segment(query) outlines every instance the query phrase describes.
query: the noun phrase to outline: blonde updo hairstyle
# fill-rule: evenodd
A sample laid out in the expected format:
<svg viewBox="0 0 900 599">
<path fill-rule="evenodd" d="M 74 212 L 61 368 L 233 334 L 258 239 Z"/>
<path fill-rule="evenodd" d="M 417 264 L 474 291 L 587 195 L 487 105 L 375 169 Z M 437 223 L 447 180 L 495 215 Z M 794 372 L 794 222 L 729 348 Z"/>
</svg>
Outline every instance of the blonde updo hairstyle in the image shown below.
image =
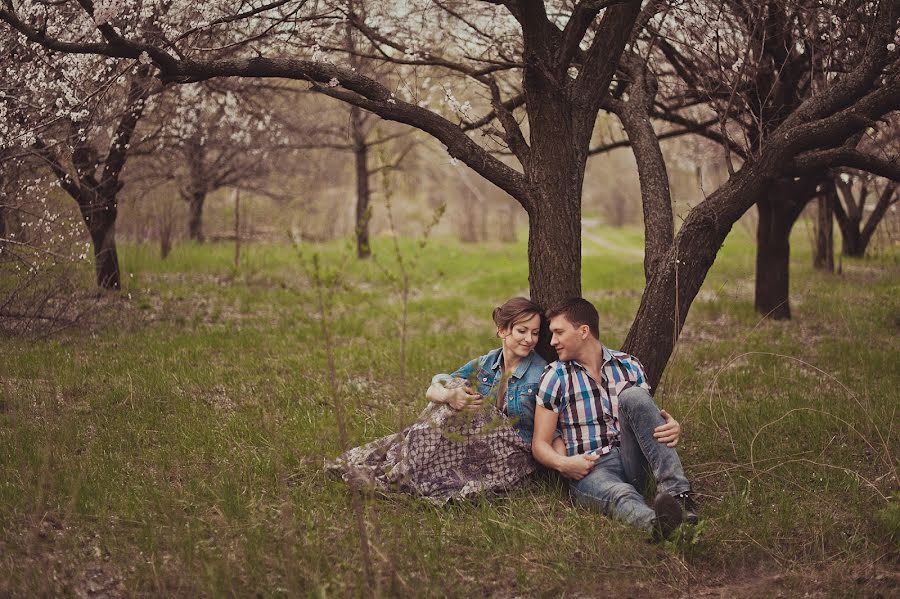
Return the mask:
<svg viewBox="0 0 900 599">
<path fill-rule="evenodd" d="M 521 321 L 529 319 L 535 314 L 543 318 L 543 311 L 540 306 L 528 299 L 523 297 L 513 297 L 500 306 L 495 308 L 492 314 L 493 321 L 497 327 L 497 335 L 500 336 L 501 331 L 511 329 L 512 326 Z"/>
</svg>

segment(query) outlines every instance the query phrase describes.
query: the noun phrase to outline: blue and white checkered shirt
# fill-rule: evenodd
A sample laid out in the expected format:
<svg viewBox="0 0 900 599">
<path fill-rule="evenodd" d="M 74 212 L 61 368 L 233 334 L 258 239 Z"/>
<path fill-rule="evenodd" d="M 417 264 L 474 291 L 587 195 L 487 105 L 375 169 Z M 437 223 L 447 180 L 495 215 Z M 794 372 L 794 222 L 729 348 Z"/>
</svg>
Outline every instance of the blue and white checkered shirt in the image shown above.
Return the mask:
<svg viewBox="0 0 900 599">
<path fill-rule="evenodd" d="M 590 452 L 606 454 L 619 444 L 618 397 L 627 387 L 638 386 L 650 391 L 642 365 L 637 358 L 625 353 L 608 349 L 603 346 L 603 362 L 600 369 L 601 381 L 596 381 L 583 365 L 574 360 L 553 362 L 545 368 L 538 391 L 537 403 L 559 414 L 558 426 L 567 449 L 568 456 Z"/>
</svg>

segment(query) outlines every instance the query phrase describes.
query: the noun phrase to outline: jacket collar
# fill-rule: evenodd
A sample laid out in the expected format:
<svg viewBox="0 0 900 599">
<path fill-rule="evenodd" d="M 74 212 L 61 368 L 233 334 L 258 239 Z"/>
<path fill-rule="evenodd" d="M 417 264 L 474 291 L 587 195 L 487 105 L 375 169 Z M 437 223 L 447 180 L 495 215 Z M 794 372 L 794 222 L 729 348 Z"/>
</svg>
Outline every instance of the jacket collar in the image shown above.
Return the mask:
<svg viewBox="0 0 900 599">
<path fill-rule="evenodd" d="M 514 372 L 512 373 L 512 377 L 518 379 L 522 378 L 530 366 L 536 354 L 533 349 L 529 355 L 522 359 L 516 367 Z M 503 364 L 503 349 L 502 347 L 497 351 L 497 355 L 490 367 L 492 371 L 496 371 L 502 368 Z"/>
</svg>

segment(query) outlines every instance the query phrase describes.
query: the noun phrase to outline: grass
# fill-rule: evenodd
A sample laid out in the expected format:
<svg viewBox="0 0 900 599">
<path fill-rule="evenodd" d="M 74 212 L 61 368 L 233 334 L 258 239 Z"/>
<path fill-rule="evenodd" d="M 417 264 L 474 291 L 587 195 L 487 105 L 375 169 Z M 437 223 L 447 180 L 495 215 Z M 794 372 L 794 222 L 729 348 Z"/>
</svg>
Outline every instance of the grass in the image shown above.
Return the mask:
<svg viewBox="0 0 900 599">
<path fill-rule="evenodd" d="M 43 340 L 0 339 L 0 595 L 21 595 L 358 596 L 366 593 L 347 486 L 324 477 L 321 463 L 341 451 L 312 289 L 294 247 L 275 245 L 245 245 L 240 269 L 233 268 L 231 245 L 182 245 L 162 262 L 152 247 L 125 244 L 120 251 L 126 286 L 103 323 Z M 888 594 L 897 588 L 898 528 L 896 411 L 900 282 L 895 251 L 864 261 L 844 261 L 842 276 L 812 271 L 805 232 L 794 239 L 792 294 L 794 321 L 762 322 L 752 309 L 753 242 L 744 230 L 734 230 L 696 302 L 656 398 L 686 427 L 680 453 L 700 498 L 705 524 L 693 540 L 677 545 L 654 547 L 629 528 L 570 505 L 562 483 L 554 477 L 536 478 L 508 495 L 438 508 L 406 496 L 367 497 L 367 517 L 380 593 L 390 595 L 447 596 L 598 595 L 610 592 L 640 596 L 722 592 L 730 596 L 809 593 L 838 596 Z M 343 264 L 330 327 L 337 344 L 339 378 L 354 444 L 397 431 L 421 411 L 425 386 L 434 372 L 447 372 L 493 347 L 489 310 L 511 295 L 527 292 L 526 243 L 475 246 L 435 239 L 424 248 L 402 240 L 404 254 L 415 257 L 406 367 L 408 394 L 398 376 L 398 291 L 381 268 L 350 259 L 343 243 L 305 248 L 330 265 Z M 639 231 L 594 232 L 631 249 L 627 257 L 585 241 L 584 294 L 599 305 L 604 340 L 615 348 L 624 338 L 638 305 L 642 282 Z M 384 269 L 393 270 L 389 240 L 377 239 L 373 248 Z"/>
</svg>

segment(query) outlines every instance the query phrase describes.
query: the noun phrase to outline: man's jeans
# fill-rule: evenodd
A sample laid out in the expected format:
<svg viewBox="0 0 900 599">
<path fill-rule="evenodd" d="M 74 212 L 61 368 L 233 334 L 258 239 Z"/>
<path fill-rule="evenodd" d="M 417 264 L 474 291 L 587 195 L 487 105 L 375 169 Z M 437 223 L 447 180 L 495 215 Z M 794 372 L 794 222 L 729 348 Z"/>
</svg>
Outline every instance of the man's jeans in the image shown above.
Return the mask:
<svg viewBox="0 0 900 599">
<path fill-rule="evenodd" d="M 611 449 L 610 453 L 600 458 L 591 472 L 579 481 L 570 481 L 570 488 L 577 504 L 598 509 L 603 513 L 645 530 L 650 530 L 656 513 L 645 502 L 641 492 L 646 486 L 646 474 L 649 470 L 655 478 L 658 490 L 673 495 L 689 491 L 691 486 L 684 475 L 682 465 L 675 449 L 658 442 L 653 436 L 654 428 L 665 423 L 656 404 L 646 390 L 633 386 L 619 394 L 618 409 L 620 447 Z"/>
</svg>

